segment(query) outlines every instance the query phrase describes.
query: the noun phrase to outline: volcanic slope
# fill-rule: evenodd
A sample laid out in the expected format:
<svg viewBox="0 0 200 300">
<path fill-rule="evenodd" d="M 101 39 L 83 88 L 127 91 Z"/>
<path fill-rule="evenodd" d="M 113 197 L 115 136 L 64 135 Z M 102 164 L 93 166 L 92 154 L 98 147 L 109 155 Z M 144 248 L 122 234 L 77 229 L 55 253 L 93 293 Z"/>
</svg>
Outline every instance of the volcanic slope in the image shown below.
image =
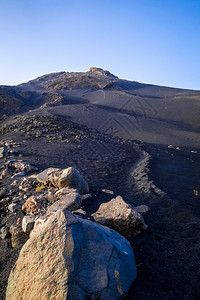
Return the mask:
<svg viewBox="0 0 200 300">
<path fill-rule="evenodd" d="M 99 205 L 120 194 L 124 197 L 125 201 L 133 205 L 146 204 L 152 209 L 145 215 L 145 220 L 149 227 L 143 234 L 130 240 L 135 252 L 138 271 L 138 277 L 127 295 L 127 299 L 199 299 L 199 269 L 200 263 L 198 255 L 199 248 L 200 216 L 199 202 L 200 198 L 200 158 L 199 149 L 200 135 L 199 130 L 200 92 L 149 85 L 119 79 L 107 71 L 92 67 L 88 72 L 69 73 L 63 72 L 46 75 L 15 87 L 1 87 L 0 108 L 1 115 L 8 114 L 0 118 L 0 133 L 2 142 L 12 139 L 20 144 L 19 152 L 24 160 L 35 165 L 41 170 L 47 167 L 62 167 L 73 166 L 78 168 L 90 184 L 92 197 L 85 201 L 84 208 L 89 216 L 96 211 Z M 0 240 L 1 259 L 0 263 L 1 295 L 3 300 L 8 275 L 17 257 L 17 252 L 11 248 L 8 240 Z M 10 195 L 11 179 L 0 181 L 0 190 L 6 190 L 1 201 L 1 227 L 5 224 L 8 217 L 11 222 L 13 217 L 7 214 L 7 206 L 18 191 L 13 189 Z M 102 189 L 114 190 L 114 196 L 103 193 Z M 139 140 L 136 144 L 133 140 Z"/>
<path fill-rule="evenodd" d="M 72 121 L 103 131 L 109 134 L 121 136 L 128 139 L 139 140 L 143 142 L 167 145 L 198 147 L 200 142 L 200 124 L 199 120 L 200 104 L 200 91 L 187 90 L 144 84 L 133 81 L 123 80 L 110 73 L 99 68 L 90 68 L 89 72 L 64 72 L 54 73 L 42 76 L 36 79 L 12 88 L 22 98 L 16 103 L 16 97 L 13 97 L 14 107 L 11 100 L 9 107 L 5 107 L 5 103 L 1 102 L 1 113 L 15 114 L 27 110 L 38 108 L 54 115 L 61 115 Z M 32 108 L 30 99 L 35 99 L 32 103 Z"/>
</svg>

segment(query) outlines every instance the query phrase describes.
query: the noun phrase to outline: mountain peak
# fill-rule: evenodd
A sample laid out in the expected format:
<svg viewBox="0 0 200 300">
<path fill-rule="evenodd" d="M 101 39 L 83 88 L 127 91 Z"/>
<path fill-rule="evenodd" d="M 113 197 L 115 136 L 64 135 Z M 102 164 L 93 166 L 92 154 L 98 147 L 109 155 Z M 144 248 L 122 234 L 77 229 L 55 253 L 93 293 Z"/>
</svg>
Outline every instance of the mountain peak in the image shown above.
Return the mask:
<svg viewBox="0 0 200 300">
<path fill-rule="evenodd" d="M 101 69 L 102 68 L 94 67 L 90 67 L 89 72 L 90 72 L 97 75 L 105 76 L 114 78 L 118 78 L 118 77 L 110 73 L 109 71 Z"/>
</svg>

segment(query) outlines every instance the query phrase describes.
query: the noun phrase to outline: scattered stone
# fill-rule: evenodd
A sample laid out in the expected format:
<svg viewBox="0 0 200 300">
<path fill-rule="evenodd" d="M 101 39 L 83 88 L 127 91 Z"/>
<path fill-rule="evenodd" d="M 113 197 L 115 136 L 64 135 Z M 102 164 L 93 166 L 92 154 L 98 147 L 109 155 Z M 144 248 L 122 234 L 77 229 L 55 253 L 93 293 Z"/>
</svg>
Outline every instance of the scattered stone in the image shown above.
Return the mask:
<svg viewBox="0 0 200 300">
<path fill-rule="evenodd" d="M 126 203 L 121 196 L 117 196 L 117 197 L 113 199 L 106 203 L 101 204 L 99 208 L 92 216 L 96 222 L 114 229 L 124 236 L 128 237 L 137 235 L 147 228 L 147 227 L 141 214 L 135 210 L 132 206 Z"/>
<path fill-rule="evenodd" d="M 2 198 L 0 201 L 0 206 L 2 206 L 7 205 L 10 201 L 10 197 L 5 197 L 7 198 Z"/>
<path fill-rule="evenodd" d="M 22 172 L 15 173 L 11 178 L 20 177 L 22 177 L 26 175 L 26 172 L 22 171 Z"/>
<path fill-rule="evenodd" d="M 4 179 L 9 178 L 12 176 L 12 172 L 10 171 L 8 167 L 5 167 L 1 173 L 0 175 L 0 179 Z"/>
<path fill-rule="evenodd" d="M 9 232 L 9 228 L 7 226 L 3 226 L 0 230 L 0 237 L 1 239 L 5 239 L 5 238 L 9 237 L 10 233 Z"/>
<path fill-rule="evenodd" d="M 22 246 L 26 241 L 28 237 L 27 236 L 23 231 L 21 226 L 21 222 L 16 224 L 11 225 L 9 232 L 11 233 L 11 243 L 13 248 L 18 248 Z"/>
<path fill-rule="evenodd" d="M 114 193 L 114 192 L 108 189 L 102 189 L 102 192 L 113 195 Z"/>
<path fill-rule="evenodd" d="M 36 178 L 31 176 L 28 178 L 23 178 L 21 182 L 20 181 L 19 189 L 25 192 L 27 192 L 29 190 L 33 189 L 36 185 Z"/>
<path fill-rule="evenodd" d="M 72 212 L 79 215 L 86 215 L 86 210 L 85 212 L 84 210 L 80 208 Z"/>
<path fill-rule="evenodd" d="M 19 208 L 19 204 L 15 203 L 11 203 L 8 207 L 8 210 L 12 212 L 14 212 Z"/>
<path fill-rule="evenodd" d="M 74 211 L 75 210 L 81 206 L 81 201 L 79 193 L 75 192 L 71 192 L 73 193 L 65 194 L 57 194 L 57 198 L 59 195 L 59 200 L 55 202 L 50 206 L 49 207 L 47 211 L 47 214 L 58 211 L 60 209 L 66 209 L 70 211 Z"/>
<path fill-rule="evenodd" d="M 64 187 L 77 189 L 80 194 L 87 194 L 89 191 L 89 187 L 86 181 L 83 176 L 82 176 L 78 170 L 72 167 L 70 167 L 66 169 L 57 169 L 49 168 L 45 170 L 37 175 L 37 180 L 45 185 L 49 184 L 49 183 L 56 187 L 60 189 L 64 188 Z"/>
<path fill-rule="evenodd" d="M 83 194 L 85 195 L 81 195 L 81 199 L 82 201 L 87 199 L 93 196 L 90 194 Z"/>
<path fill-rule="evenodd" d="M 56 200 L 54 192 L 50 190 L 49 189 L 47 195 L 46 193 L 46 198 L 49 203 L 54 203 Z"/>
<path fill-rule="evenodd" d="M 66 210 L 64 211 L 59 210 L 55 213 L 35 232 L 32 231 L 30 237 L 21 250 L 17 261 L 9 276 L 6 296 L 6 300 L 37 299 L 45 300 L 82 299 L 116 299 L 123 297 L 136 277 L 136 268 L 134 256 L 132 248 L 127 240 L 116 232 L 93 222 L 76 217 Z"/>
<path fill-rule="evenodd" d="M 21 218 L 18 218 L 17 220 L 17 224 L 20 224 L 21 222 Z"/>
<path fill-rule="evenodd" d="M 22 228 L 25 233 L 29 234 L 32 229 L 33 229 L 35 221 L 35 217 L 33 216 L 24 216 L 22 220 Z"/>
<path fill-rule="evenodd" d="M 28 163 L 26 163 L 21 161 L 17 161 L 12 163 L 12 167 L 14 167 L 17 171 L 22 172 L 23 172 L 23 171 L 27 173 L 30 172 L 34 172 L 38 170 L 38 168 Z"/>
<path fill-rule="evenodd" d="M 39 214 L 42 208 L 42 201 L 41 197 L 30 196 L 26 201 L 22 207 L 22 210 L 26 212 L 28 215 L 32 215 L 33 216 Z"/>
<path fill-rule="evenodd" d="M 17 156 L 19 153 L 17 150 L 13 149 L 8 151 L 9 154 Z"/>
<path fill-rule="evenodd" d="M 133 207 L 134 211 L 135 210 L 139 213 L 145 213 L 149 211 L 151 209 L 146 205 L 139 205 L 141 206 Z"/>
<path fill-rule="evenodd" d="M 193 190 L 194 196 L 199 196 L 199 194 L 198 190 L 194 190 L 194 192 Z"/>
<path fill-rule="evenodd" d="M 18 180 L 14 180 L 11 185 L 11 186 L 15 186 L 18 185 Z"/>
<path fill-rule="evenodd" d="M 14 203 L 18 202 L 21 198 L 20 196 L 13 196 L 12 199 L 13 204 Z"/>
<path fill-rule="evenodd" d="M 58 189 L 60 190 L 56 191 L 55 196 L 59 195 L 58 196 L 60 195 L 67 194 L 69 194 L 74 192 L 78 192 L 77 189 L 69 188 L 61 188 L 63 189 Z"/>
<path fill-rule="evenodd" d="M 0 158 L 3 158 L 7 156 L 8 154 L 8 152 L 7 147 L 0 147 Z"/>
</svg>

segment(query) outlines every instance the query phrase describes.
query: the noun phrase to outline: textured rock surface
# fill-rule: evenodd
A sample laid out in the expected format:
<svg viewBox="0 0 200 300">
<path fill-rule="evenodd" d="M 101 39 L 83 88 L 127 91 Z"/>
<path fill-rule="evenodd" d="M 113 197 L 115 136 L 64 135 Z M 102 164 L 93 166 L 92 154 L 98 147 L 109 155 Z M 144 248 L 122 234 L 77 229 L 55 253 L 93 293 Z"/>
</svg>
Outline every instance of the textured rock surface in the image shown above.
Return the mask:
<svg viewBox="0 0 200 300">
<path fill-rule="evenodd" d="M 54 186 L 60 189 L 64 188 L 64 187 L 77 189 L 80 194 L 84 194 L 89 192 L 89 187 L 83 176 L 82 176 L 78 170 L 73 167 L 70 167 L 66 169 L 59 169 L 49 168 L 38 174 L 37 179 L 40 182 L 46 185 L 50 183 Z"/>
<path fill-rule="evenodd" d="M 70 211 L 73 211 L 80 207 L 81 203 L 81 201 L 79 193 L 75 192 L 70 192 L 72 193 L 62 194 L 63 193 L 57 194 L 57 196 L 59 199 L 50 206 L 49 207 L 47 211 L 47 213 L 50 213 L 58 211 L 60 209 L 66 209 Z"/>
<path fill-rule="evenodd" d="M 131 284 L 136 277 L 136 269 L 133 251 L 128 241 L 123 237 L 114 231 L 93 222 L 79 218 L 74 216 L 66 210 L 59 210 L 50 217 L 29 239 L 22 248 L 17 262 L 10 274 L 7 287 L 6 300 L 25 300 L 29 299 L 62 300 L 86 299 L 117 299 L 126 293 Z"/>
<path fill-rule="evenodd" d="M 49 179 L 49 175 L 54 172 L 61 170 L 57 168 L 48 168 L 46 169 L 37 175 L 37 180 L 45 185 L 46 185 L 50 183 Z"/>
<path fill-rule="evenodd" d="M 40 197 L 30 196 L 26 201 L 22 207 L 22 211 L 23 209 L 28 215 L 32 215 L 33 216 L 38 214 L 39 213 L 40 213 L 42 206 L 42 199 L 38 198 Z"/>
<path fill-rule="evenodd" d="M 95 221 L 103 225 L 105 225 L 116 230 L 117 231 L 121 234 L 127 237 L 137 235 L 142 231 L 147 228 L 147 227 L 141 214 L 135 210 L 132 206 L 126 203 L 121 196 L 119 196 L 106 203 L 101 204 L 98 210 L 92 215 Z"/>
</svg>

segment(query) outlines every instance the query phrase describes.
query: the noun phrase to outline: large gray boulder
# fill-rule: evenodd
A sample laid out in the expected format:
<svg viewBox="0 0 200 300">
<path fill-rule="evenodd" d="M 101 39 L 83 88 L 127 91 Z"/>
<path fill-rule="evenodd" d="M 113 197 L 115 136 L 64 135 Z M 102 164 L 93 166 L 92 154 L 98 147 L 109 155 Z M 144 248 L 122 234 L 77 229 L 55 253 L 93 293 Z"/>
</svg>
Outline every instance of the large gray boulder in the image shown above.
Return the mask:
<svg viewBox="0 0 200 300">
<path fill-rule="evenodd" d="M 117 196 L 117 197 L 113 199 L 106 203 L 102 203 L 99 208 L 92 216 L 96 222 L 114 229 L 124 236 L 129 237 L 137 235 L 147 228 L 141 213 L 140 213 L 130 205 L 125 202 L 121 196 Z M 139 206 L 138 209 L 139 211 Z M 146 207 L 147 210 L 147 206 Z M 142 211 L 142 207 L 141 208 Z"/>
<path fill-rule="evenodd" d="M 29 299 L 52 300 L 100 299 L 101 300 L 110 299 L 108 300 L 117 299 L 125 294 L 136 277 L 136 268 L 134 256 L 132 248 L 127 240 L 116 232 L 91 221 L 82 219 L 73 215 L 66 210 L 60 210 L 53 214 L 39 227 L 32 231 L 30 238 L 24 245 L 21 250 L 17 261 L 9 276 L 6 296 L 6 300 L 25 300 Z"/>
<path fill-rule="evenodd" d="M 80 194 L 85 194 L 89 192 L 89 187 L 86 181 L 79 171 L 73 167 L 68 167 L 70 168 L 63 169 L 59 169 L 49 168 L 45 170 L 37 175 L 37 180 L 42 183 L 46 185 L 48 184 L 52 184 L 53 186 L 58 188 L 61 189 L 65 187 L 70 188 L 77 189 Z"/>
</svg>

